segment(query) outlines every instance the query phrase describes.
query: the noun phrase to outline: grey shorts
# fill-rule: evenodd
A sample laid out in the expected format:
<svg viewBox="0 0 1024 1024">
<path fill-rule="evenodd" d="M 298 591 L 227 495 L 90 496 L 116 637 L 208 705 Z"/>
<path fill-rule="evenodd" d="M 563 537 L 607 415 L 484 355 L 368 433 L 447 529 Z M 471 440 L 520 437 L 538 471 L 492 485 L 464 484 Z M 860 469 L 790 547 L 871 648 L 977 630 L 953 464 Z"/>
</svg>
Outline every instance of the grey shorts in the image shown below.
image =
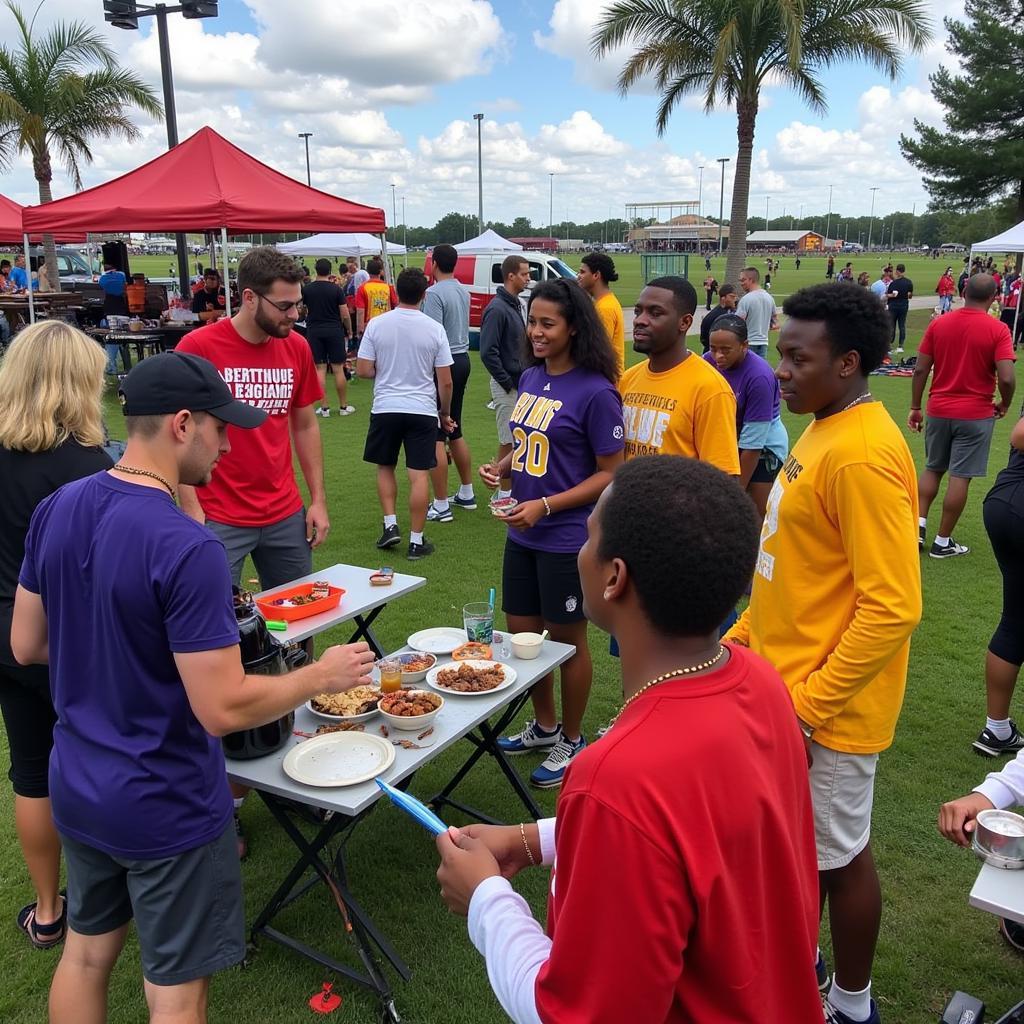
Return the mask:
<svg viewBox="0 0 1024 1024">
<path fill-rule="evenodd" d="M 143 975 L 151 984 L 163 986 L 178 985 L 204 977 L 243 961 L 246 949 L 241 872 L 233 823 L 229 823 L 219 837 L 207 845 L 170 857 L 148 861 L 115 857 L 61 834 L 67 873 L 68 925 L 84 937 L 108 934 L 134 919 L 139 942 Z"/>
<path fill-rule="evenodd" d="M 513 439 L 510 424 L 510 416 L 515 407 L 518 396 L 517 389 L 507 393 L 492 377 L 489 383 L 492 399 L 494 403 L 498 438 L 499 444 L 512 445 Z"/>
<path fill-rule="evenodd" d="M 838 752 L 812 741 L 812 764 L 809 775 L 814 816 L 818 866 L 819 871 L 835 870 L 846 866 L 867 846 L 870 836 L 874 781 L 878 758 L 877 754 L 866 755 Z"/>
<path fill-rule="evenodd" d="M 312 549 L 306 538 L 305 510 L 301 509 L 294 514 L 276 523 L 263 527 L 232 526 L 208 520 L 206 525 L 224 544 L 234 585 L 239 586 L 246 555 L 251 555 L 262 590 L 271 589 L 312 573 Z"/>
<path fill-rule="evenodd" d="M 965 478 L 983 477 L 987 475 L 987 465 L 995 421 L 994 416 L 983 419 L 957 419 L 928 416 L 925 423 L 926 469 L 936 472 L 949 472 L 953 476 Z"/>
</svg>

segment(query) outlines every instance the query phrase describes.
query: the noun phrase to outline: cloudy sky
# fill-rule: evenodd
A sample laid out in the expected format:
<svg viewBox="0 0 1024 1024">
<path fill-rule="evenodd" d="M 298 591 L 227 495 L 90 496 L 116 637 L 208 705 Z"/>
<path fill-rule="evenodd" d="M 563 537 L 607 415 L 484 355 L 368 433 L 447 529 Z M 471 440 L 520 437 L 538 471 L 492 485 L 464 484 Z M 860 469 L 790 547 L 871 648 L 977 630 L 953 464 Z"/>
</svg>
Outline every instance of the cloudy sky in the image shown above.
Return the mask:
<svg viewBox="0 0 1024 1024">
<path fill-rule="evenodd" d="M 484 112 L 484 216 L 505 221 L 522 214 L 546 226 L 552 171 L 555 221 L 621 217 L 624 203 L 697 199 L 703 164 L 703 211 L 717 214 L 719 195 L 718 157 L 735 157 L 735 120 L 729 111 L 705 115 L 697 98 L 679 106 L 663 139 L 654 132 L 656 96 L 639 92 L 622 99 L 614 88 L 619 62 L 593 60 L 588 42 L 600 14 L 603 0 L 440 0 L 432 5 L 390 0 L 365 3 L 265 0 L 221 0 L 219 18 L 191 22 L 172 14 L 170 35 L 181 139 L 206 124 L 279 171 L 305 180 L 305 159 L 298 131 L 311 131 L 312 184 L 329 192 L 382 207 L 392 222 L 392 182 L 409 224 L 432 224 L 447 211 L 476 212 L 476 112 Z M 926 205 L 919 174 L 898 155 L 897 139 L 916 117 L 939 124 L 942 112 L 930 95 L 927 77 L 945 58 L 942 14 L 963 15 L 962 1 L 932 0 L 936 39 L 927 53 L 907 61 L 901 79 L 892 83 L 866 66 L 841 66 L 826 73 L 830 113 L 819 118 L 783 89 L 767 89 L 759 114 L 750 213 L 763 217 L 767 195 L 771 217 L 824 210 L 833 184 L 833 209 L 842 214 L 868 213 L 871 186 L 878 186 L 875 213 Z M 154 19 L 144 19 L 139 33 L 105 27 L 101 0 L 44 0 L 35 25 L 42 30 L 58 19 L 82 19 L 105 33 L 122 61 L 161 89 Z M 95 163 L 84 172 L 86 187 L 111 179 L 166 149 L 165 128 L 140 116 L 143 140 L 131 146 L 98 144 Z M 23 204 L 38 201 L 28 160 L 18 160 L 3 176 L 0 191 Z M 0 7 L 0 45 L 14 42 L 13 18 Z M 73 191 L 60 171 L 54 179 L 55 198 Z M 728 212 L 731 177 L 727 171 L 725 205 Z"/>
</svg>

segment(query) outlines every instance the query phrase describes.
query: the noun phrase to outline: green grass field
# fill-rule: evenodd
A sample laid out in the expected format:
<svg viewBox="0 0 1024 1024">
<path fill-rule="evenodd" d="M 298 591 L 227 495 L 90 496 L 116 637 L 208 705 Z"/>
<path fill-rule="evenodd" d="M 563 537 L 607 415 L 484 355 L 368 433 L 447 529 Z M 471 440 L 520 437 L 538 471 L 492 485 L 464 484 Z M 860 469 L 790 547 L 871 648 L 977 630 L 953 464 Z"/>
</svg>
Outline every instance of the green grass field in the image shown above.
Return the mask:
<svg viewBox="0 0 1024 1024">
<path fill-rule="evenodd" d="M 970 556 L 949 562 L 922 559 L 926 613 L 914 641 L 906 702 L 894 747 L 881 757 L 876 793 L 874 839 L 886 906 L 873 983 L 883 1018 L 891 1024 L 926 1024 L 935 1020 L 949 995 L 959 987 L 985 999 L 994 1017 L 1021 998 L 1021 961 L 998 939 L 995 918 L 967 906 L 967 895 L 979 865 L 973 856 L 941 840 L 934 825 L 940 802 L 968 791 L 995 765 L 974 755 L 969 744 L 984 723 L 983 656 L 1000 609 L 1000 579 L 983 530 L 979 508 L 988 483 L 978 480 L 956 538 L 972 548 Z M 411 984 L 396 983 L 398 1007 L 407 1021 L 497 1024 L 506 1019 L 490 993 L 483 963 L 468 941 L 464 921 L 450 916 L 438 897 L 434 846 L 425 832 L 389 806 L 378 806 L 353 834 L 347 852 L 353 890 L 414 969 Z M 414 566 L 397 556 L 395 568 L 426 575 L 429 585 L 388 608 L 379 621 L 381 643 L 395 649 L 418 627 L 459 623 L 461 606 L 499 585 L 503 529 L 483 508 L 428 531 L 438 552 Z M 360 461 L 371 392 L 362 381 L 349 390 L 356 415 L 322 422 L 332 532 L 315 557 L 317 567 L 341 561 L 373 567 L 381 562 L 374 546 L 380 523 L 371 467 Z M 58 954 L 32 951 L 15 927 L 13 918 L 31 895 L 14 835 L 11 795 L 7 789 L 0 798 L 0 964 L 0 1021 L 29 1024 L 44 1020 L 46 992 Z M 274 945 L 262 943 L 249 968 L 225 971 L 212 984 L 210 1020 L 287 1024 L 311 1019 L 306 1002 L 326 978 L 323 970 Z M 252 853 L 242 867 L 249 920 L 267 899 L 293 859 L 293 849 L 255 796 L 242 809 Z M 323 891 L 318 888 L 280 917 L 281 927 L 350 960 L 351 950 Z M 596 682 L 584 726 L 589 736 L 618 709 L 622 697 L 617 665 L 607 654 L 607 638 L 592 630 Z M 110 1020 L 126 1024 L 146 1020 L 136 947 L 130 942 L 112 979 Z M 509 821 L 520 821 L 521 809 L 495 766 L 484 763 L 469 776 L 462 798 Z M 477 463 L 493 453 L 494 427 L 487 403 L 486 373 L 475 363 L 465 410 L 465 429 Z M 904 429 L 910 391 L 909 379 L 871 378 L 872 390 Z M 417 776 L 411 790 L 422 797 L 434 793 L 466 755 L 460 744 Z M 368 994 L 341 983 L 345 1004 L 336 1019 L 354 1024 L 369 1024 L 380 1019 Z M 542 871 L 523 874 L 516 885 L 543 921 L 548 875 Z M 989 477 L 1005 464 L 1010 418 L 997 425 Z M 924 311 L 910 314 L 915 344 L 929 316 Z M 121 437 L 120 411 L 109 395 L 109 425 Z M 549 813 L 555 810 L 556 794 L 541 791 L 538 802 Z M 806 262 L 800 278 L 819 279 L 818 263 Z M 922 439 L 907 433 L 916 460 L 923 459 Z M 320 644 L 348 639 L 341 628 L 322 638 Z M 793 438 L 805 422 L 785 414 Z M 587 985 L 587 962 L 581 950 L 580 985 Z M 525 757 L 515 765 L 525 775 L 536 761 Z M 782 283 L 796 277 L 783 268 Z"/>
</svg>

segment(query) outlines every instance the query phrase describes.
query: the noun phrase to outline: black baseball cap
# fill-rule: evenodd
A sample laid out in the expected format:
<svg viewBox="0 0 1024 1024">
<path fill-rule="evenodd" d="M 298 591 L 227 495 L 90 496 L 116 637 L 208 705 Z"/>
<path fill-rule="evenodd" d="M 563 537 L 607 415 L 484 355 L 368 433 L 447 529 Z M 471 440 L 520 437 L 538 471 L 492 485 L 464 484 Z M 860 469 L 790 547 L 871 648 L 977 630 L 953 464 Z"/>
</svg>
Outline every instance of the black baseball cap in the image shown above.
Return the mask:
<svg viewBox="0 0 1024 1024">
<path fill-rule="evenodd" d="M 243 428 L 256 428 L 265 421 L 268 413 L 251 405 L 236 400 L 211 361 L 191 353 L 164 352 L 144 359 L 135 365 L 122 381 L 118 393 L 125 416 L 144 416 L 173 414 L 183 410 L 207 412 L 226 423 Z"/>
</svg>

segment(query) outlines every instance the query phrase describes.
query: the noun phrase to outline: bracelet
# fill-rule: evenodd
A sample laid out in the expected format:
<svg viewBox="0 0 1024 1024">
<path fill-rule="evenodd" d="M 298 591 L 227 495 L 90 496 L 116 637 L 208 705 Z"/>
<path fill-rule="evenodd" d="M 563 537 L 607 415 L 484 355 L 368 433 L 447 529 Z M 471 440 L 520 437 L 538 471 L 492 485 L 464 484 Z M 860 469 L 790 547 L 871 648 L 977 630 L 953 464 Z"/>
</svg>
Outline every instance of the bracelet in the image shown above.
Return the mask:
<svg viewBox="0 0 1024 1024">
<path fill-rule="evenodd" d="M 521 822 L 519 827 L 522 840 L 524 846 L 531 866 L 537 866 L 537 862 L 531 850 L 525 834 L 525 824 Z"/>
<path fill-rule="evenodd" d="M 552 512 L 548 499 L 545 495 L 541 499 L 545 509 L 545 516 L 551 516 Z"/>
<path fill-rule="evenodd" d="M 910 411 L 921 411 L 921 407 L 910 407 Z"/>
</svg>

